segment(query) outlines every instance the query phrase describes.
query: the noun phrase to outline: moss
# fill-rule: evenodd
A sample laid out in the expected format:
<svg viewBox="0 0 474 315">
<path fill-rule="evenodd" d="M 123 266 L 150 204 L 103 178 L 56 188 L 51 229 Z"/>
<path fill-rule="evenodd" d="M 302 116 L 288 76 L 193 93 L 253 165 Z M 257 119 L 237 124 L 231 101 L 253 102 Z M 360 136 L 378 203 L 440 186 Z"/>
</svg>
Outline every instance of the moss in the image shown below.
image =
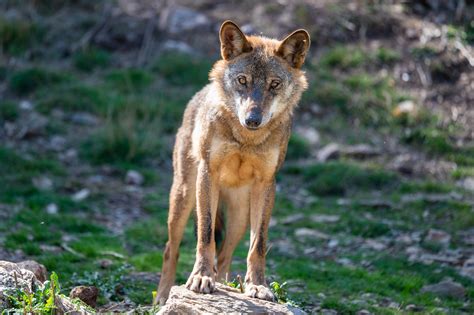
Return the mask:
<svg viewBox="0 0 474 315">
<path fill-rule="evenodd" d="M 360 49 L 354 47 L 344 46 L 336 46 L 328 51 L 322 56 L 320 60 L 320 64 L 324 66 L 343 69 L 347 69 L 357 67 L 363 64 L 369 56 Z"/>
</svg>

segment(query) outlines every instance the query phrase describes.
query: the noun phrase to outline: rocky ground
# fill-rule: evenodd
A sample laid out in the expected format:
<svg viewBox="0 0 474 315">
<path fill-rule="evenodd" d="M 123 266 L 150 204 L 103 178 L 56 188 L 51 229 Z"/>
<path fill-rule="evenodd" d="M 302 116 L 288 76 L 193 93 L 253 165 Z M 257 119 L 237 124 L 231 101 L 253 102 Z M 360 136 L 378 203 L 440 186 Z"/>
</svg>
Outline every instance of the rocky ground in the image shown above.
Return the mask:
<svg viewBox="0 0 474 315">
<path fill-rule="evenodd" d="M 313 45 L 305 67 L 311 84 L 298 109 L 285 165 L 278 177 L 278 195 L 271 227 L 267 274 L 270 282 L 286 283 L 281 297 L 311 313 L 337 314 L 400 313 L 473 313 L 474 248 L 474 36 L 472 1 L 306 1 L 284 0 L 270 3 L 198 1 L 37 1 L 21 6 L 13 0 L 0 3 L 0 172 L 3 182 L 0 191 L 0 260 L 16 261 L 34 259 L 58 274 L 64 295 L 77 285 L 96 286 L 99 292 L 97 310 L 127 311 L 149 305 L 158 280 L 166 234 L 167 197 L 171 181 L 171 148 L 187 100 L 207 82 L 207 74 L 218 53 L 217 31 L 222 20 L 233 19 L 248 33 L 260 33 L 279 38 L 300 26 L 310 30 Z M 195 243 L 191 221 L 183 243 L 177 282 L 183 283 L 192 267 Z M 233 276 L 244 275 L 248 238 L 236 251 Z"/>
</svg>

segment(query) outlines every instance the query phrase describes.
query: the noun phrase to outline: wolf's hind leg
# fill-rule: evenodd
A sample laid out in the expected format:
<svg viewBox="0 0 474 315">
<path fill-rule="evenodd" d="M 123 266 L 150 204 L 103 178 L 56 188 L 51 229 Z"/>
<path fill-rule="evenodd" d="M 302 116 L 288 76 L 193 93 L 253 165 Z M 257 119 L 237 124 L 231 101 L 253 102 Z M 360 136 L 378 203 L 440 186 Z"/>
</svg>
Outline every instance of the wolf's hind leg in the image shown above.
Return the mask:
<svg viewBox="0 0 474 315">
<path fill-rule="evenodd" d="M 244 186 L 223 192 L 223 197 L 227 207 L 227 213 L 225 233 L 225 237 L 222 245 L 218 253 L 218 275 L 217 280 L 220 281 L 226 280 L 226 276 L 229 272 L 233 253 L 235 249 L 245 232 L 248 225 L 249 219 L 250 200 L 249 199 L 250 189 L 248 186 Z"/>
<path fill-rule="evenodd" d="M 183 235 L 185 227 L 191 212 L 195 205 L 195 179 L 189 173 L 184 180 L 174 180 L 170 195 L 170 207 L 168 217 L 168 241 L 165 248 L 163 258 L 163 264 L 161 277 L 156 298 L 154 303 L 164 304 L 168 298 L 169 292 L 175 281 L 176 270 L 179 254 L 179 248 Z"/>
</svg>

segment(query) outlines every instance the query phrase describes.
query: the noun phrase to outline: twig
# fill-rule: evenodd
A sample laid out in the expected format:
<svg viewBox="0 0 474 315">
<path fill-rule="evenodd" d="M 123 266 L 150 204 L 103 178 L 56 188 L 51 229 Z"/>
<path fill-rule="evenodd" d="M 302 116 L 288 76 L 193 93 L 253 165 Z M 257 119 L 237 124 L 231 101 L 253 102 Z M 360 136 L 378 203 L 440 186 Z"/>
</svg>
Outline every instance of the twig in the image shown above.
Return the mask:
<svg viewBox="0 0 474 315">
<path fill-rule="evenodd" d="M 76 256 L 82 259 L 86 258 L 85 255 L 82 254 L 76 251 L 70 247 L 65 243 L 62 243 L 61 246 L 63 249 L 72 254 L 75 256 Z"/>
<path fill-rule="evenodd" d="M 240 275 L 237 275 L 237 280 L 238 280 L 240 285 L 240 289 L 241 293 L 244 293 L 243 283 Z"/>
<path fill-rule="evenodd" d="M 474 58 L 470 53 L 468 49 L 464 46 L 460 40 L 456 40 L 455 42 L 455 46 L 467 60 L 468 61 L 470 65 L 474 67 Z"/>
<path fill-rule="evenodd" d="M 105 3 L 101 20 L 97 23 L 88 31 L 82 36 L 78 43 L 71 48 L 71 51 L 74 52 L 80 49 L 83 49 L 89 45 L 89 44 L 97 35 L 107 24 L 111 15 L 110 5 L 106 4 Z"/>
<path fill-rule="evenodd" d="M 465 6 L 465 0 L 459 0 L 456 8 L 455 17 L 456 21 L 460 21 L 463 15 L 464 10 Z"/>
<path fill-rule="evenodd" d="M 416 69 L 419 76 L 421 82 L 424 87 L 427 87 L 431 85 L 431 79 L 428 74 L 424 72 L 422 68 L 419 64 L 416 64 Z"/>
<path fill-rule="evenodd" d="M 143 38 L 142 44 L 137 60 L 137 66 L 142 66 L 146 61 L 147 56 L 153 41 L 153 35 L 154 27 L 155 15 L 147 19 L 147 22 Z"/>
</svg>

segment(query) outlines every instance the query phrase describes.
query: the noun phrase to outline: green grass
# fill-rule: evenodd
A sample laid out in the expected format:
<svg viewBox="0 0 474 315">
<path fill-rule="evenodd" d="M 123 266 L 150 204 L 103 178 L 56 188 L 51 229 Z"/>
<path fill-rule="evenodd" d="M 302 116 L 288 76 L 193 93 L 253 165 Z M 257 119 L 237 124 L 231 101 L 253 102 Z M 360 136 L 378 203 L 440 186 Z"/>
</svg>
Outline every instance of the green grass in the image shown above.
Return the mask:
<svg viewBox="0 0 474 315">
<path fill-rule="evenodd" d="M 140 91 L 149 86 L 153 82 L 153 78 L 151 74 L 141 69 L 137 69 L 129 68 L 130 69 L 113 70 L 105 76 L 105 81 L 113 88 L 115 88 L 121 91 L 131 93 Z"/>
<path fill-rule="evenodd" d="M 211 69 L 212 63 L 208 58 L 202 59 L 182 54 L 173 54 L 170 53 L 160 56 L 153 67 L 153 70 L 165 78 L 169 83 L 176 85 L 189 85 L 204 86 L 208 81 L 208 74 Z"/>
<path fill-rule="evenodd" d="M 91 48 L 78 52 L 74 55 L 73 60 L 74 66 L 79 70 L 86 72 L 90 72 L 98 68 L 105 68 L 110 65 L 111 55 L 106 51 L 98 49 Z"/>
<path fill-rule="evenodd" d="M 328 163 L 317 164 L 307 167 L 302 170 L 296 169 L 288 171 L 292 172 L 301 173 L 311 192 L 317 195 L 327 196 L 334 195 L 343 195 L 355 191 L 387 188 L 398 183 L 398 179 L 396 175 L 382 170 L 363 168 L 353 164 L 349 164 L 342 162 L 332 162 Z"/>
<path fill-rule="evenodd" d="M 0 19 L 0 47 L 2 47 L 2 50 L 10 54 L 15 55 L 19 55 L 32 45 L 34 41 L 41 37 L 42 33 L 38 27 L 38 26 L 25 19 L 8 19 L 2 16 Z"/>
<path fill-rule="evenodd" d="M 287 153 L 286 158 L 290 160 L 293 159 L 297 159 L 308 158 L 310 154 L 310 144 L 303 138 L 293 133 L 290 138 L 288 145 Z"/>
<path fill-rule="evenodd" d="M 30 93 L 41 87 L 50 87 L 57 84 L 69 81 L 71 80 L 70 76 L 65 74 L 54 71 L 48 70 L 38 67 L 34 67 L 21 70 L 17 71 L 11 75 L 9 83 L 11 90 L 19 95 L 25 95 Z"/>
<path fill-rule="evenodd" d="M 13 121 L 17 119 L 19 115 L 19 110 L 18 105 L 11 101 L 5 100 L 7 101 L 0 101 L 0 121 Z"/>
</svg>

